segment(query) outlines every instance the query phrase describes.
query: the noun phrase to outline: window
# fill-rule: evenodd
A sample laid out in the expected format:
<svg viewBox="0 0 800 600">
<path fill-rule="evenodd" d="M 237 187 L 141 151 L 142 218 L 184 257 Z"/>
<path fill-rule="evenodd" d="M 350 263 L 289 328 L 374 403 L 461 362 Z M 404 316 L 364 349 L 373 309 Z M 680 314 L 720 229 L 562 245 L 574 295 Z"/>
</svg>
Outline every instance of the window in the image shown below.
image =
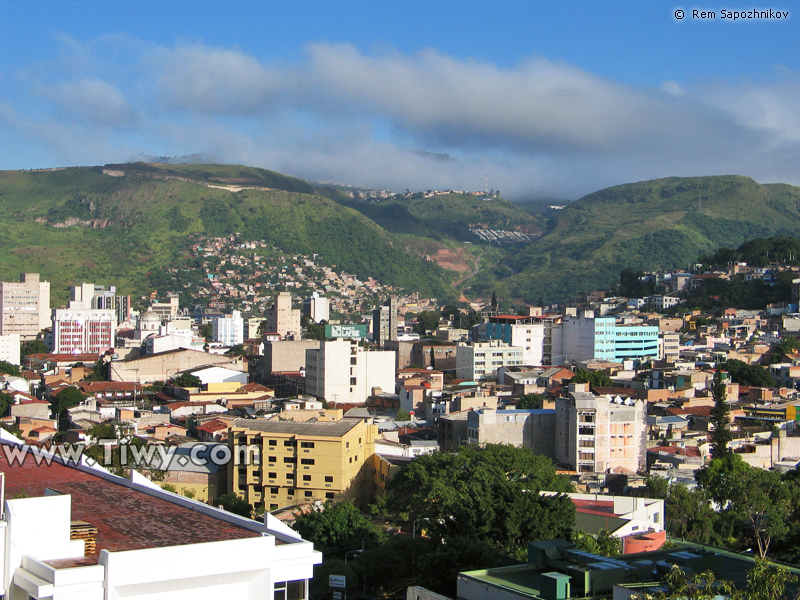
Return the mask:
<svg viewBox="0 0 800 600">
<path fill-rule="evenodd" d="M 274 584 L 274 600 L 306 600 L 305 589 L 305 580 L 296 580 L 294 581 L 282 582 Z"/>
<path fill-rule="evenodd" d="M 325 497 L 327 499 L 334 499 L 334 492 L 326 492 Z"/>
<path fill-rule="evenodd" d="M 315 463 L 315 459 L 306 458 L 302 458 L 304 459 L 301 459 L 301 464 L 304 465 L 314 465 Z"/>
<path fill-rule="evenodd" d="M 283 462 L 286 463 L 296 463 L 296 458 L 291 456 L 286 456 L 284 457 L 283 458 Z"/>
<path fill-rule="evenodd" d="M 270 494 L 278 494 L 279 492 L 279 488 L 275 487 L 271 487 L 273 488 L 270 488 Z"/>
<path fill-rule="evenodd" d="M 306 490 L 304 493 L 304 497 L 308 498 L 312 497 L 313 493 L 311 490 Z"/>
<path fill-rule="evenodd" d="M 294 488 L 288 488 L 287 491 L 287 495 L 289 496 L 293 496 L 295 491 Z"/>
<path fill-rule="evenodd" d="M 314 442 L 310 442 L 304 441 L 300 443 L 301 448 L 312 448 L 312 450 L 315 446 L 315 444 Z"/>
<path fill-rule="evenodd" d="M 350 444 L 348 440 L 346 443 L 346 448 L 348 448 L 349 450 Z"/>
<path fill-rule="evenodd" d="M 352 463 L 353 462 L 353 458 L 352 455 L 349 459 L 349 463 Z"/>
<path fill-rule="evenodd" d="M 277 473 L 275 472 L 269 472 L 268 474 L 268 478 L 270 479 L 274 479 L 277 478 Z"/>
<path fill-rule="evenodd" d="M 287 447 L 295 447 L 296 445 L 296 440 L 284 440 L 284 446 Z"/>
<path fill-rule="evenodd" d="M 278 504 L 270 504 L 270 510 L 277 510 L 278 508 Z"/>
<path fill-rule="evenodd" d="M 275 456 L 271 456 L 268 458 L 268 462 L 271 463 L 273 463 L 277 462 L 277 457 Z"/>
<path fill-rule="evenodd" d="M 294 480 L 295 476 L 294 477 L 294 473 L 288 472 L 290 473 L 286 473 L 286 479 L 289 480 Z"/>
<path fill-rule="evenodd" d="M 333 481 L 333 477 L 331 476 L 325 476 L 325 479 L 324 479 L 326 483 L 332 483 Z"/>
<path fill-rule="evenodd" d="M 270 439 L 268 443 L 269 446 L 277 446 L 277 440 L 275 439 Z"/>
<path fill-rule="evenodd" d="M 303 475 L 303 481 L 311 481 L 311 475 Z"/>
</svg>

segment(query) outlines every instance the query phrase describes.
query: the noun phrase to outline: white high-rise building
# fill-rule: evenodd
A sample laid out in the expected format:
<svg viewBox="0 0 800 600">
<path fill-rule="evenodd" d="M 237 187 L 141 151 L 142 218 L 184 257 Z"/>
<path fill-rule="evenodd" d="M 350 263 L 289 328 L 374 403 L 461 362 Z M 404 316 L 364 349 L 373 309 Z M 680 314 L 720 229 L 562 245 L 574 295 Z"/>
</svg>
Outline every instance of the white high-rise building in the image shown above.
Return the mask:
<svg viewBox="0 0 800 600">
<path fill-rule="evenodd" d="M 304 299 L 303 306 L 303 315 L 308 316 L 316 323 L 322 322 L 323 320 L 327 322 L 330 318 L 329 299 L 325 297 L 321 297 L 317 292 L 313 292 L 310 296 Z"/>
<path fill-rule="evenodd" d="M 358 344 L 357 340 L 338 340 L 320 343 L 319 349 L 306 349 L 306 392 L 319 398 L 335 402 L 356 403 L 364 403 L 374 387 L 393 392 L 395 385 L 395 351 L 367 351 Z"/>
<path fill-rule="evenodd" d="M 212 324 L 212 339 L 216 342 L 221 343 L 227 346 L 232 346 L 242 344 L 244 340 L 244 322 L 240 311 L 233 311 L 233 313 L 224 315 L 213 319 Z"/>
<path fill-rule="evenodd" d="M 16 365 L 20 365 L 20 335 L 15 333 L 0 336 L 0 361 L 4 361 Z"/>
<path fill-rule="evenodd" d="M 36 338 L 40 331 L 50 326 L 50 282 L 41 281 L 38 273 L 22 273 L 19 282 L 0 282 L 0 335 L 18 334 L 22 340 L 31 340 Z"/>
</svg>

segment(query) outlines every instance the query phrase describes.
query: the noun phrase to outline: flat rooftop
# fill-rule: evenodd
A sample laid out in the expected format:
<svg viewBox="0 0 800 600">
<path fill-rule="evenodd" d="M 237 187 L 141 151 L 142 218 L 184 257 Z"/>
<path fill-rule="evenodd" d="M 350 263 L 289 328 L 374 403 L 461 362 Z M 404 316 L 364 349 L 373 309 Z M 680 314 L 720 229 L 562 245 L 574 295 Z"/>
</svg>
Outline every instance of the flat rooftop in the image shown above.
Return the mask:
<svg viewBox="0 0 800 600">
<path fill-rule="evenodd" d="M 7 500 L 16 497 L 43 497 L 47 488 L 71 496 L 71 519 L 84 521 L 97 528 L 97 554 L 86 559 L 95 562 L 100 550 L 104 549 L 113 552 L 258 537 L 258 533 L 107 480 L 101 477 L 53 461 L 50 466 L 36 464 L 32 456 L 28 456 L 22 465 L 17 462 L 11 465 L 0 447 L 0 470 L 6 474 L 5 492 Z"/>
</svg>

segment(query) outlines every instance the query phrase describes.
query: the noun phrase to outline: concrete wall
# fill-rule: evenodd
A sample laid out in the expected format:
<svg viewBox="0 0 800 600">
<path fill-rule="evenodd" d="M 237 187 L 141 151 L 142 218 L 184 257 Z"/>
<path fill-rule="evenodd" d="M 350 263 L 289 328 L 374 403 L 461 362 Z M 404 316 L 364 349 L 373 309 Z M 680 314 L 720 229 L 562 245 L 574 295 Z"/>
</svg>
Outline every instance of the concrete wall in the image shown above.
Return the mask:
<svg viewBox="0 0 800 600">
<path fill-rule="evenodd" d="M 156 381 L 164 381 L 178 372 L 203 366 L 216 364 L 243 371 L 247 368 L 244 362 L 240 357 L 221 356 L 192 350 L 183 350 L 163 354 L 137 358 L 129 361 L 116 361 L 111 363 L 110 367 L 111 381 L 123 381 L 143 383 L 150 383 Z"/>
</svg>

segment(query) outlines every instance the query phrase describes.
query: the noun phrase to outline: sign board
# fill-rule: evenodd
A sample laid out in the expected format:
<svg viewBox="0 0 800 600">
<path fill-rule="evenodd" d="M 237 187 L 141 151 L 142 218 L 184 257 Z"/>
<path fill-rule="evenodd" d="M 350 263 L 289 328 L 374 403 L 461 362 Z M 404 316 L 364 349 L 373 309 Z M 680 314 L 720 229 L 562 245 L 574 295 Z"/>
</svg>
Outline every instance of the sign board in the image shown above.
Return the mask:
<svg viewBox="0 0 800 600">
<path fill-rule="evenodd" d="M 336 591 L 334 591 L 332 595 L 332 600 L 342 600 L 342 592 Z"/>
<path fill-rule="evenodd" d="M 325 338 L 367 338 L 367 325 L 325 325 Z"/>
<path fill-rule="evenodd" d="M 329 586 L 332 588 L 339 588 L 344 589 L 346 586 L 346 576 L 340 575 L 329 575 Z"/>
</svg>

